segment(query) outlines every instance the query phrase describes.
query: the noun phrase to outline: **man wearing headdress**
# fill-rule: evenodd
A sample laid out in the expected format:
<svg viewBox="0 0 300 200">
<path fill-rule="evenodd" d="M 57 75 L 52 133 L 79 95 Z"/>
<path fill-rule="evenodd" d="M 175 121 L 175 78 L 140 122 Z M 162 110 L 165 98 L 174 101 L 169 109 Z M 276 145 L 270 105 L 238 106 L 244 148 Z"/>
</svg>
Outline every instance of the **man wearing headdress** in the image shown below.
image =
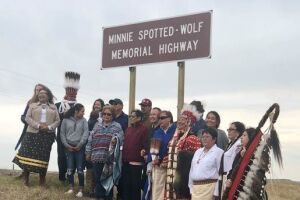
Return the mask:
<svg viewBox="0 0 300 200">
<path fill-rule="evenodd" d="M 64 83 L 65 93 L 64 99 L 62 101 L 55 104 L 58 110 L 60 118 L 60 124 L 57 130 L 57 144 L 58 160 L 59 176 L 59 180 L 61 181 L 65 181 L 66 179 L 67 166 L 65 152 L 65 148 L 61 141 L 60 133 L 60 129 L 62 121 L 64 117 L 64 115 L 70 108 L 76 104 L 76 99 L 77 93 L 80 87 L 79 85 L 80 79 L 80 74 L 75 72 L 67 71 L 69 72 L 65 72 L 65 79 Z"/>
<path fill-rule="evenodd" d="M 165 165 L 167 168 L 167 174 L 166 179 L 164 199 L 166 200 L 181 199 L 191 199 L 190 192 L 188 187 L 188 183 L 189 171 L 191 165 L 191 161 L 194 153 L 201 146 L 199 138 L 190 131 L 193 125 L 201 116 L 194 105 L 185 104 L 181 111 L 180 116 L 177 122 L 177 127 L 173 137 L 168 145 L 168 154 L 163 160 L 162 165 Z"/>
</svg>

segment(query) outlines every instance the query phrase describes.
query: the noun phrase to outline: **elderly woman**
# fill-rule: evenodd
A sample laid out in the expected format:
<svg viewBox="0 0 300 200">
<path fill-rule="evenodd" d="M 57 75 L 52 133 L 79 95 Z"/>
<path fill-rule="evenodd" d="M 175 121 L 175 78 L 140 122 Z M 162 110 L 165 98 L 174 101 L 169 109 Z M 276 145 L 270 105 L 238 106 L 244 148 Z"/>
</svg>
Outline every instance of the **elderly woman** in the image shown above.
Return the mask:
<svg viewBox="0 0 300 200">
<path fill-rule="evenodd" d="M 188 176 L 192 158 L 194 153 L 200 146 L 200 142 L 199 138 L 191 133 L 191 128 L 195 122 L 199 119 L 200 115 L 197 111 L 194 105 L 185 104 L 181 112 L 179 119 L 177 123 L 177 128 L 175 133 L 168 145 L 168 156 L 165 157 L 162 164 L 163 166 L 167 167 L 167 177 L 165 187 L 165 194 L 164 199 L 190 199 L 190 192 L 188 186 Z"/>
<path fill-rule="evenodd" d="M 120 124 L 114 121 L 113 120 L 115 116 L 114 108 L 108 105 L 103 107 L 102 116 L 102 122 L 97 122 L 94 127 L 90 134 L 86 148 L 86 160 L 90 160 L 93 164 L 93 170 L 96 182 L 96 198 L 112 199 L 112 191 L 113 183 L 117 183 L 119 178 L 121 169 L 120 168 L 121 159 L 120 152 L 120 146 L 122 146 L 124 134 Z M 115 165 L 112 164 L 115 162 Z"/>
<path fill-rule="evenodd" d="M 226 150 L 225 149 L 228 143 L 228 137 L 227 139 L 226 134 L 223 130 L 219 129 L 218 129 L 221 122 L 220 115 L 215 111 L 211 111 L 207 113 L 205 121 L 207 126 L 207 127 L 211 127 L 217 129 L 218 135 L 216 143 L 218 147 L 222 149 L 222 150 Z"/>
<path fill-rule="evenodd" d="M 214 195 L 217 196 L 221 197 L 223 192 L 224 187 L 223 189 L 224 184 L 223 184 L 226 180 L 227 175 L 231 169 L 232 167 L 233 162 L 237 154 L 240 150 L 241 143 L 240 138 L 245 130 L 245 126 L 243 123 L 236 121 L 237 122 L 232 122 L 227 130 L 228 132 L 229 143 L 226 148 L 222 157 L 219 171 L 219 175 L 220 175 L 217 186 L 218 189 Z"/>
<path fill-rule="evenodd" d="M 209 200 L 213 199 L 215 187 L 219 173 L 218 174 L 220 163 L 221 157 L 223 153 L 223 150 L 217 147 L 216 142 L 217 137 L 217 133 L 216 129 L 209 127 L 203 131 L 202 141 L 204 147 L 196 151 L 193 157 L 189 175 L 189 186 L 191 194 L 193 200 Z"/>
<path fill-rule="evenodd" d="M 13 162 L 20 166 L 24 172 L 24 183 L 27 187 L 29 184 L 29 173 L 32 172 L 39 173 L 40 177 L 39 185 L 44 186 L 45 184 L 45 177 L 47 172 L 48 164 L 50 156 L 51 148 L 55 138 L 55 130 L 59 123 L 59 116 L 56 108 L 53 102 L 53 94 L 47 87 L 39 91 L 38 96 L 39 102 L 30 104 L 27 114 L 25 119 L 28 124 L 27 130 L 18 153 L 17 154 L 14 159 Z"/>
</svg>

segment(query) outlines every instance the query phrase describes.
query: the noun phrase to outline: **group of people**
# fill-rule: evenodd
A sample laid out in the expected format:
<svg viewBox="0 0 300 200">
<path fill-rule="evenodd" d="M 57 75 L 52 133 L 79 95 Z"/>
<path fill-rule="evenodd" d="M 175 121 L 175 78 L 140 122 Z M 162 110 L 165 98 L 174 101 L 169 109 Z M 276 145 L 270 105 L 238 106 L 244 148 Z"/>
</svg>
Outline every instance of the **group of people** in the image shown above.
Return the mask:
<svg viewBox="0 0 300 200">
<path fill-rule="evenodd" d="M 35 85 L 34 94 L 27 104 L 25 111 L 21 118 L 25 125 L 21 138 L 21 145 L 18 152 L 13 161 L 23 170 L 24 185 L 29 186 L 29 174 L 32 172 L 40 174 L 40 185 L 44 186 L 52 144 L 56 139 L 57 145 L 59 176 L 59 180 L 63 182 L 68 181 L 69 185 L 66 195 L 72 195 L 74 191 L 74 173 L 77 171 L 79 185 L 76 197 L 82 197 L 84 184 L 88 185 L 88 191 L 98 199 L 113 199 L 113 186 L 117 188 L 118 199 L 127 200 L 150 200 L 193 199 L 197 200 L 220 199 L 226 195 L 226 189 L 230 188 L 235 175 L 232 169 L 237 168 L 240 161 L 256 134 L 256 130 L 252 128 L 245 128 L 244 124 L 238 121 L 232 122 L 227 130 L 228 138 L 224 131 L 219 129 L 221 120 L 219 114 L 215 111 L 208 112 L 204 120 L 204 106 L 199 100 L 184 105 L 178 118 L 174 123 L 172 112 L 152 106 L 152 100 L 145 98 L 140 102 L 141 109 L 136 109 L 127 115 L 123 112 L 123 101 L 117 98 L 110 100 L 107 105 L 101 98 L 95 100 L 88 121 L 84 117 L 85 107 L 76 101 L 76 97 L 79 86 L 80 75 L 75 72 L 65 72 L 65 85 L 66 93 L 63 101 L 54 104 L 54 97 L 49 88 L 41 84 Z M 86 182 L 84 172 L 86 168 Z"/>
</svg>

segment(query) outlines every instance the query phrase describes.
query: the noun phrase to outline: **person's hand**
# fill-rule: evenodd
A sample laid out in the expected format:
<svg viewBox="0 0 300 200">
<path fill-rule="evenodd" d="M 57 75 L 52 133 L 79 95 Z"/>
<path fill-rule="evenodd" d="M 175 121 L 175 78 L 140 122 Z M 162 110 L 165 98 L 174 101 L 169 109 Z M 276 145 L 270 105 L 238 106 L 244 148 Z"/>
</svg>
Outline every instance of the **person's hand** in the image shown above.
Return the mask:
<svg viewBox="0 0 300 200">
<path fill-rule="evenodd" d="M 143 148 L 140 152 L 141 157 L 144 157 L 146 154 L 146 150 L 144 149 Z"/>
<path fill-rule="evenodd" d="M 72 148 L 76 151 L 80 151 L 81 147 L 77 146 Z"/>
<path fill-rule="evenodd" d="M 91 161 L 91 155 L 86 155 L 86 159 L 87 161 Z"/>
<path fill-rule="evenodd" d="M 246 151 L 246 149 L 247 148 L 243 147 L 240 154 L 241 154 L 241 157 L 243 157 Z"/>
<path fill-rule="evenodd" d="M 227 179 L 226 182 L 226 187 L 230 188 L 232 184 L 232 183 L 231 179 Z"/>
<path fill-rule="evenodd" d="M 160 166 L 166 168 L 167 168 L 168 164 L 168 156 L 165 156 L 162 161 Z"/>
<path fill-rule="evenodd" d="M 111 142 L 112 145 L 116 145 L 117 141 L 116 137 L 115 139 L 114 137 Z"/>
<path fill-rule="evenodd" d="M 41 123 L 39 126 L 39 130 L 43 131 L 47 131 L 48 129 L 48 125 L 47 127 L 46 123 Z"/>
<path fill-rule="evenodd" d="M 153 160 L 152 163 L 153 166 L 155 166 L 159 164 L 159 160 Z"/>
<path fill-rule="evenodd" d="M 67 151 L 73 152 L 75 150 L 74 147 L 70 146 L 66 148 L 69 150 Z"/>
</svg>

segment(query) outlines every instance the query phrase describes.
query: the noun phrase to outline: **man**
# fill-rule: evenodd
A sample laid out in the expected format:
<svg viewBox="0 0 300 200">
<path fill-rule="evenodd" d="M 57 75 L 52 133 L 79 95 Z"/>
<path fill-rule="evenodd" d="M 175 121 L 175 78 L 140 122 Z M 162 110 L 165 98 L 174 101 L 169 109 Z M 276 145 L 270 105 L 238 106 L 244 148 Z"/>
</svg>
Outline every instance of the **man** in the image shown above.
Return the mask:
<svg viewBox="0 0 300 200">
<path fill-rule="evenodd" d="M 209 127 L 203 131 L 203 135 L 202 140 L 204 147 L 197 150 L 194 155 L 192 161 L 189 176 L 189 186 L 191 195 L 193 200 L 205 200 L 218 199 L 218 193 L 216 185 L 217 180 L 219 176 L 219 171 L 220 163 L 223 152 L 223 150 L 217 147 L 216 143 L 218 131 L 214 128 Z"/>
<path fill-rule="evenodd" d="M 122 100 L 121 100 L 117 98 L 110 100 L 109 103 L 110 104 L 114 107 L 116 115 L 115 119 L 116 123 L 117 121 L 121 126 L 122 127 L 124 134 L 128 126 L 128 115 L 123 112 L 123 104 Z"/>
<path fill-rule="evenodd" d="M 141 103 L 138 104 L 141 106 L 141 111 L 142 111 L 144 115 L 143 123 L 149 130 L 151 127 L 151 125 L 149 117 L 152 107 L 152 101 L 150 99 L 144 98 Z"/>
<path fill-rule="evenodd" d="M 64 115 L 70 108 L 76 104 L 76 99 L 77 93 L 80 87 L 79 84 L 80 78 L 80 74 L 79 74 L 75 72 L 65 72 L 65 83 L 64 81 L 65 94 L 64 98 L 62 101 L 55 104 L 58 110 L 60 118 L 60 125 L 58 126 L 57 133 L 57 146 L 58 160 L 59 176 L 59 180 L 63 182 L 66 181 L 67 163 L 66 164 L 65 148 L 61 141 L 60 132 L 61 124 L 64 117 Z"/>
<path fill-rule="evenodd" d="M 150 147 L 150 142 L 156 130 L 160 129 L 160 117 L 161 109 L 157 107 L 156 107 L 152 109 L 149 116 L 149 120 L 151 125 L 147 135 L 148 136 L 147 143 L 147 148 L 149 151 Z M 149 191 L 147 191 L 149 187 L 149 182 L 147 178 L 147 172 L 146 174 L 147 169 L 147 165 L 145 165 L 143 169 L 142 180 L 142 187 L 144 192 L 143 195 L 143 199 L 145 199 L 145 197 Z M 141 153 L 143 154 L 141 155 L 145 155 L 146 151 Z M 145 156 L 145 161 L 147 158 L 147 156 Z"/>
<path fill-rule="evenodd" d="M 111 99 L 109 102 L 113 107 L 115 111 L 116 115 L 114 120 L 121 125 L 123 131 L 125 134 L 125 132 L 128 127 L 128 115 L 123 112 L 123 101 L 118 98 L 114 98 L 116 99 Z M 121 184 L 118 184 L 117 187 L 117 199 L 121 199 L 122 195 L 122 188 Z"/>
</svg>

